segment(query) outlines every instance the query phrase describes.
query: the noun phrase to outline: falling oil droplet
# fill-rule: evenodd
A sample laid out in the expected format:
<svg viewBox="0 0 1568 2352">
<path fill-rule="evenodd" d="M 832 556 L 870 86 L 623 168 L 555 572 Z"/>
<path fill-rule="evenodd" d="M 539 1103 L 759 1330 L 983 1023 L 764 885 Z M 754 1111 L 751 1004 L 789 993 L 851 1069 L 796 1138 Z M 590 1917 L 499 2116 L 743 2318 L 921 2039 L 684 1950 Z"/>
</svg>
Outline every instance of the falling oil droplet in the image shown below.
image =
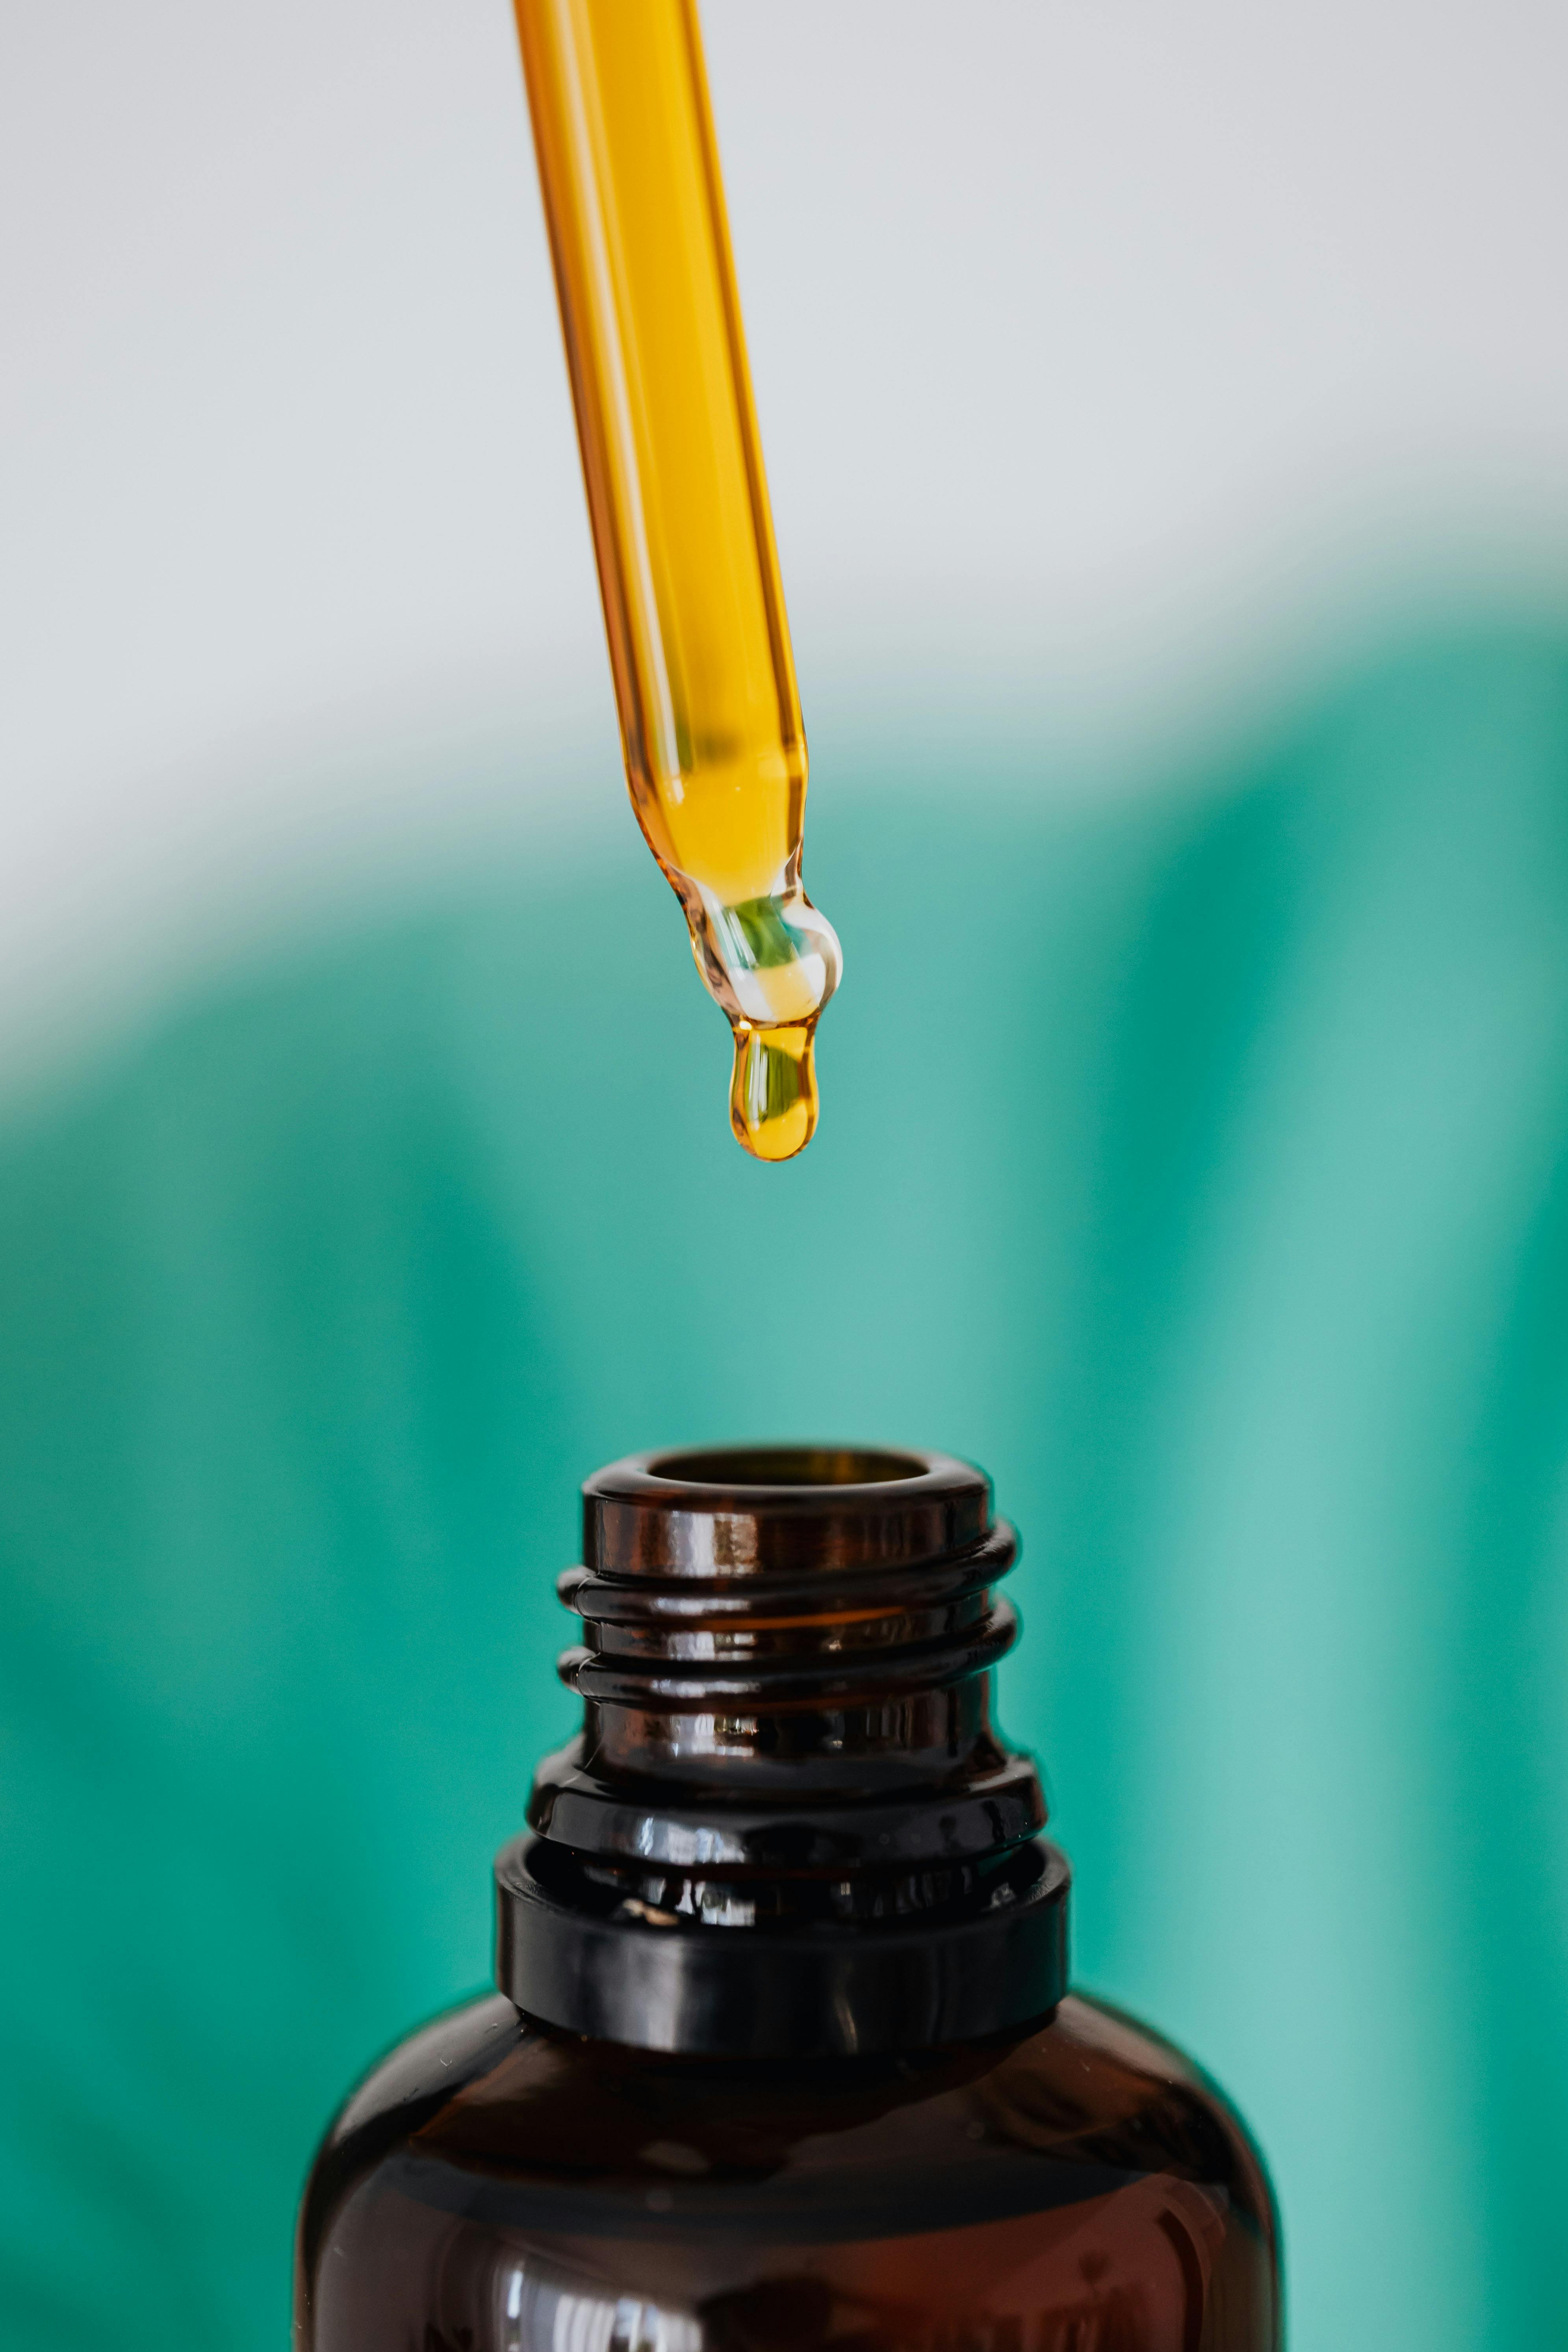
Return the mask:
<svg viewBox="0 0 1568 2352">
<path fill-rule="evenodd" d="M 818 1108 L 814 1056 L 815 1024 L 815 1020 L 783 1026 L 756 1027 L 742 1022 L 734 1030 L 734 1060 L 731 1091 L 731 1120 L 736 1138 L 753 1157 L 771 1163 L 788 1160 L 804 1149 L 815 1131 Z"/>
</svg>

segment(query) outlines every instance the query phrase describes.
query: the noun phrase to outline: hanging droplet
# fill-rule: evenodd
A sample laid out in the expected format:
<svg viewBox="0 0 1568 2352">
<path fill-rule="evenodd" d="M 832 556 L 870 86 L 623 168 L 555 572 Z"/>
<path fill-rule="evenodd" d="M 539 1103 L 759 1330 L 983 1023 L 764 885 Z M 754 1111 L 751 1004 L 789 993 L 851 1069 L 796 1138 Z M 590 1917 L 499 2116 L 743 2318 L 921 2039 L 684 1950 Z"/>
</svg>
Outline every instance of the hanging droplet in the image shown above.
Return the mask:
<svg viewBox="0 0 1568 2352">
<path fill-rule="evenodd" d="M 814 1055 L 815 1018 L 807 1022 L 773 1028 L 755 1028 L 742 1022 L 734 1030 L 734 1059 L 731 1095 L 731 1119 L 735 1136 L 754 1158 L 773 1163 L 795 1156 L 812 1138 L 818 1116 Z"/>
</svg>

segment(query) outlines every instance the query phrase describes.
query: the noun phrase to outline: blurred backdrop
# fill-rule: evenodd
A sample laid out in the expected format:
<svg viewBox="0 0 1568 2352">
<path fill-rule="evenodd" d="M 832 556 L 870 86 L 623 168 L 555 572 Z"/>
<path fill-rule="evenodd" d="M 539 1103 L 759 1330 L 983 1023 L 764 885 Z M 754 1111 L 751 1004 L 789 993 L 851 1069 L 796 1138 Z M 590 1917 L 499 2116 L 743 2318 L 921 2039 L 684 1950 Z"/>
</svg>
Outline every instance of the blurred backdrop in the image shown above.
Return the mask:
<svg viewBox="0 0 1568 2352">
<path fill-rule="evenodd" d="M 626 809 L 510 17 L 497 0 L 148 0 L 0 10 L 0 2333 L 21 2352 L 257 2352 L 285 2341 L 291 2210 L 314 2138 L 348 2081 L 387 2041 L 485 1978 L 490 1852 L 519 1822 L 532 1758 L 567 1727 L 552 1575 L 574 1555 L 575 1482 L 603 1458 L 658 1443 L 823 1433 L 971 1454 L 1024 1529 L 1026 1645 L 1003 1675 L 1006 1720 L 1042 1754 L 1078 1877 L 1078 1974 L 1189 2042 L 1255 2122 L 1280 2189 L 1298 2352 L 1505 2352 L 1568 2336 L 1555 2120 L 1568 2094 L 1568 342 L 1563 15 L 1535 0 L 1274 8 L 1058 0 L 706 0 L 710 60 L 815 766 L 806 871 L 845 939 L 849 975 L 822 1032 L 823 1129 L 803 1162 L 759 1169 L 728 1138 L 725 1037 Z"/>
</svg>

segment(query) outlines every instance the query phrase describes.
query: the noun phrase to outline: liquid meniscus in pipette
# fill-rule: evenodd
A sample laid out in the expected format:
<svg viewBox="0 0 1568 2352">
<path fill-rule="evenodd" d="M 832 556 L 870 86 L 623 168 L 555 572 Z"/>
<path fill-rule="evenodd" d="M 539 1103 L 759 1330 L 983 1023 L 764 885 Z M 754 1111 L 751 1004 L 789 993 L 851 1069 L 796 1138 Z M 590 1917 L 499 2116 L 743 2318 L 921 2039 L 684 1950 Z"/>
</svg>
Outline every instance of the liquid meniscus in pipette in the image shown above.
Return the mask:
<svg viewBox="0 0 1568 2352">
<path fill-rule="evenodd" d="M 815 1027 L 842 971 L 837 937 L 804 892 L 801 866 L 807 757 L 746 356 L 695 0 L 515 0 L 631 797 L 644 835 L 682 905 L 699 971 L 734 1031 L 730 1118 L 738 1139 L 759 1160 L 784 1160 L 805 1147 L 816 1127 Z"/>
</svg>

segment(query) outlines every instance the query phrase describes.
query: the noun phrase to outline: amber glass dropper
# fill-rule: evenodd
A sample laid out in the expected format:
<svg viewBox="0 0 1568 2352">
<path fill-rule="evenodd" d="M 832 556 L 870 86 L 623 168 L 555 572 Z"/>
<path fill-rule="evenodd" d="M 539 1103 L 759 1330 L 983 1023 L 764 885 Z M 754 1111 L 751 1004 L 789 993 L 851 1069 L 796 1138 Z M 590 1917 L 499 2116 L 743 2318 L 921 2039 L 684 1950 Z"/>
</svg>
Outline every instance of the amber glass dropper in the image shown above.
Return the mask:
<svg viewBox="0 0 1568 2352">
<path fill-rule="evenodd" d="M 515 0 L 632 801 L 648 845 L 682 903 L 700 972 L 735 1033 L 731 1120 L 739 1140 L 758 1159 L 783 1160 L 803 1149 L 816 1126 L 814 1029 L 842 969 L 837 935 L 804 894 L 800 875 L 807 759 L 749 374 L 695 0 Z"/>
</svg>

